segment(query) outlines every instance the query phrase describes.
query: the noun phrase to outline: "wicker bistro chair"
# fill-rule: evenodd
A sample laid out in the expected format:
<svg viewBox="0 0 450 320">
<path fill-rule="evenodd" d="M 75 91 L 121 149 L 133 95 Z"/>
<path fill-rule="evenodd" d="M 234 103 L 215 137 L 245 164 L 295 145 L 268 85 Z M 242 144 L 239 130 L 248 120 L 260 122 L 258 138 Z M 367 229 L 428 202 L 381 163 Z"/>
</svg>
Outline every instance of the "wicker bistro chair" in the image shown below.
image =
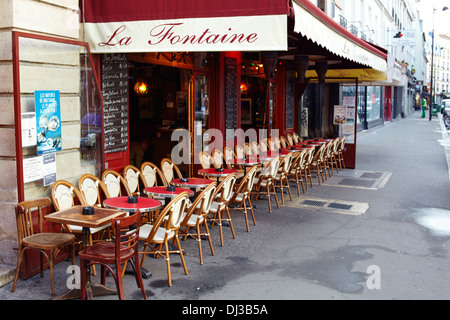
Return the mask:
<svg viewBox="0 0 450 320">
<path fill-rule="evenodd" d="M 214 257 L 214 250 L 207 222 L 207 217 L 209 213 L 211 205 L 216 188 L 216 183 L 212 182 L 201 192 L 187 209 L 184 214 L 181 222 L 179 235 L 182 236 L 184 235 L 185 239 L 189 236 L 197 240 L 199 252 L 200 264 L 203 264 L 203 258 L 201 241 L 201 237 L 205 236 L 209 243 L 211 253 Z M 195 228 L 196 233 L 190 233 L 189 231 L 190 227 Z M 201 233 L 202 225 L 205 229 L 205 232 Z"/>
<path fill-rule="evenodd" d="M 294 145 L 294 140 L 292 135 L 291 134 L 287 134 L 286 136 L 288 144 L 288 146 L 290 146 Z"/>
<path fill-rule="evenodd" d="M 235 147 L 235 154 L 237 159 L 244 159 L 246 156 L 245 148 L 241 145 L 238 145 L 238 143 Z"/>
<path fill-rule="evenodd" d="M 127 196 L 131 196 L 132 194 L 128 187 L 126 180 L 117 172 L 110 169 L 108 169 L 103 172 L 102 177 L 103 182 L 106 186 L 110 197 Z"/>
<path fill-rule="evenodd" d="M 211 158 L 214 168 L 222 168 L 224 164 L 224 156 L 222 151 L 218 149 L 214 148 L 211 153 Z"/>
<path fill-rule="evenodd" d="M 343 136 L 340 140 L 337 149 L 337 157 L 341 170 L 345 168 L 345 162 L 343 154 L 345 147 L 346 137 L 348 136 Z"/>
<path fill-rule="evenodd" d="M 212 163 L 212 159 L 210 154 L 209 153 L 205 151 L 201 151 L 200 153 L 199 151 L 199 158 L 200 164 L 204 170 L 205 169 L 211 168 Z"/>
<path fill-rule="evenodd" d="M 47 259 L 50 271 L 51 295 L 55 297 L 54 274 L 54 270 L 55 258 L 63 247 L 69 247 L 70 251 L 72 265 L 75 265 L 75 235 L 67 233 L 53 233 L 43 232 L 43 209 L 50 207 L 52 203 L 50 198 L 40 198 L 40 199 L 25 201 L 18 203 L 15 209 L 16 213 L 18 248 L 18 255 L 16 271 L 11 292 L 15 291 L 16 286 L 23 258 L 24 252 L 29 249 L 40 250 L 40 276 L 43 277 L 44 268 L 43 257 L 45 255 Z M 38 222 L 38 231 L 33 227 L 33 212 L 37 208 Z"/>
<path fill-rule="evenodd" d="M 106 268 L 113 277 L 115 281 L 118 294 L 120 300 L 125 300 L 122 279 L 122 263 L 125 269 L 125 262 L 130 262 L 134 272 L 137 284 L 145 300 L 147 299 L 146 293 L 142 279 L 139 263 L 138 249 L 139 243 L 139 234 L 141 217 L 139 211 L 129 216 L 114 219 L 112 223 L 115 237 L 113 242 L 99 242 L 79 252 L 80 263 L 81 267 L 81 299 L 86 299 L 86 287 L 87 279 L 86 272 L 87 268 L 96 264 L 101 264 L 101 283 L 105 286 L 106 274 Z M 115 265 L 115 270 L 109 266 L 110 265 Z"/>
<path fill-rule="evenodd" d="M 323 182 L 325 181 L 324 172 L 324 165 L 323 167 L 325 148 L 326 150 L 326 144 L 322 144 L 316 152 L 315 150 L 314 156 L 311 163 L 309 164 L 310 170 L 309 168 L 309 173 L 310 177 L 312 177 L 312 173 L 316 173 L 318 181 L 319 185 L 321 185 L 321 181 Z"/>
<path fill-rule="evenodd" d="M 253 151 L 253 149 L 250 143 L 244 143 L 244 148 L 245 156 L 251 155 L 254 154 Z"/>
<path fill-rule="evenodd" d="M 144 188 L 156 186 L 160 185 L 167 186 L 167 183 L 164 177 L 162 172 L 154 163 L 148 162 L 144 162 L 141 166 L 140 170 L 141 174 L 142 181 L 144 185 Z"/>
<path fill-rule="evenodd" d="M 180 254 L 182 265 L 186 276 L 188 273 L 180 242 L 178 238 L 179 229 L 188 200 L 189 195 L 187 191 L 181 193 L 172 199 L 161 212 L 153 224 L 146 224 L 140 227 L 139 239 L 143 241 L 144 250 L 138 253 L 142 254 L 141 266 L 143 266 L 146 254 L 156 254 L 156 257 L 163 256 L 166 261 L 166 265 L 168 276 L 168 285 L 172 287 L 172 282 L 170 264 L 170 254 L 175 253 Z M 170 250 L 169 245 L 169 240 L 174 240 L 178 250 Z"/>
<path fill-rule="evenodd" d="M 308 150 L 306 156 L 305 154 L 305 159 L 304 164 L 302 167 L 303 176 L 305 179 L 305 188 L 307 191 L 308 187 L 308 179 L 311 188 L 313 187 L 311 171 L 311 167 L 314 159 L 315 153 L 315 148 L 311 146 Z"/>
<path fill-rule="evenodd" d="M 252 154 L 256 154 L 255 155 L 259 154 L 260 150 L 260 147 L 257 141 L 252 141 L 250 144 Z"/>
<path fill-rule="evenodd" d="M 282 204 L 284 204 L 284 188 L 287 188 L 291 202 L 293 200 L 292 196 L 288 179 L 288 175 L 290 171 L 292 161 L 293 153 L 289 153 L 281 159 L 278 172 L 275 176 L 275 182 L 276 186 L 280 188 L 281 194 Z"/>
<path fill-rule="evenodd" d="M 256 222 L 250 197 L 254 182 L 254 178 L 256 174 L 258 166 L 254 165 L 251 169 L 247 171 L 247 174 L 243 178 L 237 187 L 235 193 L 234 191 L 231 197 L 230 202 L 236 204 L 240 204 L 239 207 L 235 207 L 234 209 L 243 212 L 245 217 L 246 227 L 248 233 L 250 231 L 247 213 L 247 210 L 250 210 L 252 217 L 254 225 L 256 225 Z M 248 201 L 248 206 L 246 205 Z"/>
<path fill-rule="evenodd" d="M 287 148 L 289 145 L 287 140 L 286 137 L 282 136 L 280 136 L 280 144 L 282 148 Z"/>
<path fill-rule="evenodd" d="M 305 184 L 303 179 L 303 175 L 306 158 L 308 155 L 308 149 L 304 149 L 294 157 L 292 165 L 290 171 L 288 175 L 288 180 L 293 182 L 296 183 L 298 196 L 300 196 L 300 182 L 301 184 L 303 193 L 305 193 Z"/>
<path fill-rule="evenodd" d="M 231 198 L 232 194 L 237 178 L 237 173 L 232 173 L 234 174 L 227 175 L 224 180 L 222 180 L 215 190 L 214 199 L 212 203 L 209 211 L 213 216 L 208 218 L 212 223 L 212 228 L 216 222 L 219 227 L 220 240 L 221 246 L 224 246 L 224 242 L 223 231 L 222 226 L 224 221 L 229 223 L 233 238 L 234 240 L 236 237 L 228 205 Z M 223 217 L 224 212 L 227 215 L 225 219 Z"/>
<path fill-rule="evenodd" d="M 183 177 L 182 173 L 178 167 L 173 161 L 168 158 L 163 158 L 161 161 L 160 166 L 167 185 L 170 185 L 173 179 L 175 179 L 175 175 L 177 178 L 182 179 Z"/>
<path fill-rule="evenodd" d="M 135 195 L 140 196 L 141 194 L 141 183 L 142 179 L 140 169 L 132 165 L 126 165 L 123 170 L 122 174 L 124 178 L 127 183 L 128 187 L 132 194 L 133 195 Z"/>
<path fill-rule="evenodd" d="M 295 132 L 293 132 L 292 135 L 294 142 L 294 144 L 299 144 L 297 143 L 301 142 L 301 139 L 299 135 Z"/>
<path fill-rule="evenodd" d="M 78 187 L 80 191 L 83 195 L 85 199 L 88 206 L 102 207 L 104 199 L 110 198 L 110 196 L 107 187 L 104 182 L 97 177 L 91 174 L 83 174 L 80 178 L 78 183 Z"/>
<path fill-rule="evenodd" d="M 280 158 L 276 157 L 270 161 L 268 165 L 264 168 L 260 175 L 254 179 L 254 185 L 252 195 L 254 195 L 257 201 L 261 193 L 261 189 L 263 188 L 266 190 L 265 194 L 268 199 L 269 212 L 272 212 L 271 203 L 271 195 L 274 195 L 277 207 L 280 208 L 277 196 L 275 186 L 275 176 L 278 171 L 280 163 Z M 269 190 L 272 188 L 272 191 Z"/>
</svg>

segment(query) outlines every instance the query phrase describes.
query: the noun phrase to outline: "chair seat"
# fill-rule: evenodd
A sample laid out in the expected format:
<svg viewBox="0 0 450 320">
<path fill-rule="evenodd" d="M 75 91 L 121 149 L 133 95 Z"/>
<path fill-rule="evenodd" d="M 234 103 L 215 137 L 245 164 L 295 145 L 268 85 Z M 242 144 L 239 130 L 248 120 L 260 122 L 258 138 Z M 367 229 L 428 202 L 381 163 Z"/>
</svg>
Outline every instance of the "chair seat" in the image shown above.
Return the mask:
<svg viewBox="0 0 450 320">
<path fill-rule="evenodd" d="M 27 247 L 33 248 L 44 249 L 52 249 L 64 246 L 74 241 L 75 237 L 73 234 L 65 233 L 36 233 L 38 234 L 31 235 L 27 237 L 22 240 L 22 244 Z"/>
<path fill-rule="evenodd" d="M 242 202 L 243 200 L 243 198 L 244 194 L 240 193 L 236 196 L 236 199 L 235 200 L 239 202 Z M 232 198 L 233 198 L 235 193 L 233 191 L 231 197 Z"/>
<path fill-rule="evenodd" d="M 115 243 L 109 242 L 99 242 L 92 246 L 90 246 L 83 250 L 78 254 L 81 259 L 92 261 L 101 261 L 105 263 L 115 263 Z M 134 253 L 134 250 L 127 250 L 120 253 L 120 260 L 126 260 L 132 257 Z M 127 247 L 121 246 L 125 249 Z"/>
<path fill-rule="evenodd" d="M 212 202 L 211 207 L 210 205 L 210 210 L 209 212 L 213 213 L 217 213 L 219 211 L 224 209 L 225 208 L 225 204 L 223 203 L 216 202 Z"/>
<path fill-rule="evenodd" d="M 196 226 L 197 222 L 197 220 L 200 216 L 200 223 L 204 220 L 203 216 L 194 214 L 192 214 L 188 221 L 186 225 L 190 227 Z M 183 218 L 180 220 L 184 221 L 183 220 L 186 214 L 185 212 L 183 215 Z"/>
<path fill-rule="evenodd" d="M 147 239 L 153 227 L 154 226 L 150 224 L 146 224 L 141 226 L 139 236 L 140 239 L 143 240 Z M 160 226 L 156 232 L 154 239 L 154 242 L 163 242 L 164 240 L 166 229 Z M 170 239 L 174 237 L 175 232 L 171 231 L 169 234 L 168 239 Z"/>
</svg>

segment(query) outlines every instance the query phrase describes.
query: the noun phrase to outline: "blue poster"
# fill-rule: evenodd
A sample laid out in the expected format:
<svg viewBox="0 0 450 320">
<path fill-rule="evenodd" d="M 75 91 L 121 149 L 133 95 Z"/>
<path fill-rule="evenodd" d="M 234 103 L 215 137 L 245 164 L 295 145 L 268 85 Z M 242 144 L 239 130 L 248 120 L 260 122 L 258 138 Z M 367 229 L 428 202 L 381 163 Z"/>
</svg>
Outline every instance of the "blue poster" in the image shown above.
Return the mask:
<svg viewBox="0 0 450 320">
<path fill-rule="evenodd" d="M 38 155 L 61 151 L 61 128 L 60 95 L 59 90 L 46 90 L 44 91 L 35 91 L 35 98 L 37 138 L 37 153 Z"/>
</svg>

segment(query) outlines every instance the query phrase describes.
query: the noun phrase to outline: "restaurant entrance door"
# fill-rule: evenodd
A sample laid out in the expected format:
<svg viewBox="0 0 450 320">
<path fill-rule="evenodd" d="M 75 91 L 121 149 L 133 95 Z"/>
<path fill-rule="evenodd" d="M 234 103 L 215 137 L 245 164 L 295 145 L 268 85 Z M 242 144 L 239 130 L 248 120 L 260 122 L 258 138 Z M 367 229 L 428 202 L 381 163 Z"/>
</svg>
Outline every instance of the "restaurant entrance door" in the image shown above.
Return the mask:
<svg viewBox="0 0 450 320">
<path fill-rule="evenodd" d="M 199 154 L 202 150 L 210 153 L 213 149 L 209 144 L 212 139 L 210 127 L 211 121 L 212 120 L 210 102 L 212 102 L 210 88 L 210 80 L 208 75 L 203 73 L 194 73 L 192 87 L 192 106 L 191 110 L 192 128 L 191 132 L 192 140 L 192 146 L 191 150 L 195 150 L 191 154 L 192 158 L 191 159 L 191 176 L 195 176 L 200 168 L 199 161 Z M 214 142 L 215 140 L 217 137 L 214 137 Z"/>
</svg>

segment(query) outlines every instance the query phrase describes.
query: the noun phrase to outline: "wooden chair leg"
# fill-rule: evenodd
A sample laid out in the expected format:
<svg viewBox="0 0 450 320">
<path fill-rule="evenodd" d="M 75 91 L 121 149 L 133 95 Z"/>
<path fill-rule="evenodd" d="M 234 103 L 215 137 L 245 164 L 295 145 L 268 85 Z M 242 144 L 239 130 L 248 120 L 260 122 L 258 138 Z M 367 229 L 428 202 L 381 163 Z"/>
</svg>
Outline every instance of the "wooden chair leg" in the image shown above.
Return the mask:
<svg viewBox="0 0 450 320">
<path fill-rule="evenodd" d="M 16 287 L 19 274 L 22 262 L 23 256 L 23 249 L 21 248 L 19 248 L 18 253 L 18 257 L 16 269 L 15 275 L 11 292 L 14 292 Z"/>
</svg>

